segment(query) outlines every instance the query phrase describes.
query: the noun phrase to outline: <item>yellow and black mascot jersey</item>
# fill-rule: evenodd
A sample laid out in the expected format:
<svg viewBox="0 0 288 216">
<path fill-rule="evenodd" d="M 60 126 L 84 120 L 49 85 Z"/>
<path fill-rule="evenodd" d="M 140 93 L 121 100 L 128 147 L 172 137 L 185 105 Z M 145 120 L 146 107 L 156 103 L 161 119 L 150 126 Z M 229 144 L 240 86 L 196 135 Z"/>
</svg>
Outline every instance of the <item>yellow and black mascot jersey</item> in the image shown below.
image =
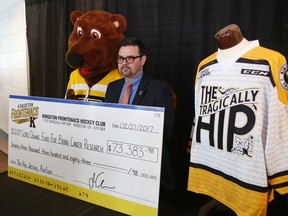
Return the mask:
<svg viewBox="0 0 288 216">
<path fill-rule="evenodd" d="M 113 70 L 107 74 L 104 78 L 90 88 L 87 84 L 85 80 L 80 74 L 78 70 L 78 68 L 71 73 L 68 85 L 67 84 L 67 89 L 73 89 L 74 93 L 78 100 L 101 102 L 104 100 L 106 92 L 107 87 L 110 82 L 117 80 L 123 77 L 117 69 Z"/>
</svg>

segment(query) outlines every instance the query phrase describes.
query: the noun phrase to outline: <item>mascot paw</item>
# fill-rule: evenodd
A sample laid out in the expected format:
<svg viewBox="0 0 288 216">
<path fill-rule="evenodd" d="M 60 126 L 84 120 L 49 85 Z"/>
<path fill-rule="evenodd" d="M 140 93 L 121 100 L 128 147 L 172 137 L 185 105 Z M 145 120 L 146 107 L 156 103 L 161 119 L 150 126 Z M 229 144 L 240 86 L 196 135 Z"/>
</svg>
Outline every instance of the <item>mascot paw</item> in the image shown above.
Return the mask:
<svg viewBox="0 0 288 216">
<path fill-rule="evenodd" d="M 74 93 L 74 90 L 72 89 L 68 89 L 66 93 L 66 97 L 64 98 L 72 100 L 77 100 L 77 98 Z"/>
</svg>

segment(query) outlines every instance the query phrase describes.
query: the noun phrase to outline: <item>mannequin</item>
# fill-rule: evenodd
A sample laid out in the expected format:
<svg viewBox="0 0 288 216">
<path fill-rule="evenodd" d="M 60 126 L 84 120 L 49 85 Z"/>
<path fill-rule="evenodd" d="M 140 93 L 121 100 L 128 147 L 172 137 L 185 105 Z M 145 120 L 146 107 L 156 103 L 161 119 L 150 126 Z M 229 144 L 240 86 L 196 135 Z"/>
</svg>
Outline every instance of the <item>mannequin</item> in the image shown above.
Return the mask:
<svg viewBox="0 0 288 216">
<path fill-rule="evenodd" d="M 241 31 L 239 27 L 235 24 L 231 24 L 218 31 L 215 35 L 216 41 L 219 48 L 223 50 L 226 49 L 228 49 L 238 44 L 243 40 L 243 36 Z"/>
<path fill-rule="evenodd" d="M 243 37 L 242 33 L 239 27 L 235 24 L 231 24 L 219 30 L 215 35 L 216 41 L 216 42 L 218 46 L 217 60 L 221 62 L 221 61 L 230 60 L 235 61 L 243 54 L 256 46 L 259 46 L 258 40 L 254 41 L 249 41 Z"/>
</svg>

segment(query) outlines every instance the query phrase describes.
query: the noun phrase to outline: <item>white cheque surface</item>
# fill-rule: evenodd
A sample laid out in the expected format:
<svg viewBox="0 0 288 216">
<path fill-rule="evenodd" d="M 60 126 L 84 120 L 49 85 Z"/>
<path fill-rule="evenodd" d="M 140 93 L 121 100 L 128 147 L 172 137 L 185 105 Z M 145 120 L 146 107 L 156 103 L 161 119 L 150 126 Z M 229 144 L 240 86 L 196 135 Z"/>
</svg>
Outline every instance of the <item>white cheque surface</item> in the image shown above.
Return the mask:
<svg viewBox="0 0 288 216">
<path fill-rule="evenodd" d="M 9 162 L 8 176 L 61 193 L 125 213 L 133 215 L 157 215 L 158 208 L 161 160 L 164 114 L 164 108 L 135 106 L 101 103 L 94 103 L 57 99 L 21 96 L 10 96 L 9 135 Z"/>
</svg>

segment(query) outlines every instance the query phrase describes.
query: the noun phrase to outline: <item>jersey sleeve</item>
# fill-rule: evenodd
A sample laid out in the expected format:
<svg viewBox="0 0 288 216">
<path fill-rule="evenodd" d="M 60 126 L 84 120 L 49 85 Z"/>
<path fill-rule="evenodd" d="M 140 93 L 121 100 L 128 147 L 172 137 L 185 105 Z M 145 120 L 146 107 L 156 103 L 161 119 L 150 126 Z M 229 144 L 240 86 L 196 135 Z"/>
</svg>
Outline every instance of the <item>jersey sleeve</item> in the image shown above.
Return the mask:
<svg viewBox="0 0 288 216">
<path fill-rule="evenodd" d="M 280 194 L 288 194 L 288 141 L 287 137 L 288 133 L 288 80 L 287 63 L 285 57 L 278 53 L 272 54 L 273 60 L 270 64 L 272 74 L 276 87 L 277 94 L 278 98 L 273 98 L 272 95 L 269 98 L 269 107 L 267 115 L 268 117 L 268 129 L 266 147 L 265 151 L 269 184 Z"/>
<path fill-rule="evenodd" d="M 270 54 L 271 58 L 269 61 L 272 73 L 273 79 L 275 83 L 277 89 L 279 100 L 284 104 L 288 105 L 288 71 L 287 64 L 286 60 L 284 56 L 277 52 L 272 51 L 270 52 L 275 52 Z"/>
</svg>

